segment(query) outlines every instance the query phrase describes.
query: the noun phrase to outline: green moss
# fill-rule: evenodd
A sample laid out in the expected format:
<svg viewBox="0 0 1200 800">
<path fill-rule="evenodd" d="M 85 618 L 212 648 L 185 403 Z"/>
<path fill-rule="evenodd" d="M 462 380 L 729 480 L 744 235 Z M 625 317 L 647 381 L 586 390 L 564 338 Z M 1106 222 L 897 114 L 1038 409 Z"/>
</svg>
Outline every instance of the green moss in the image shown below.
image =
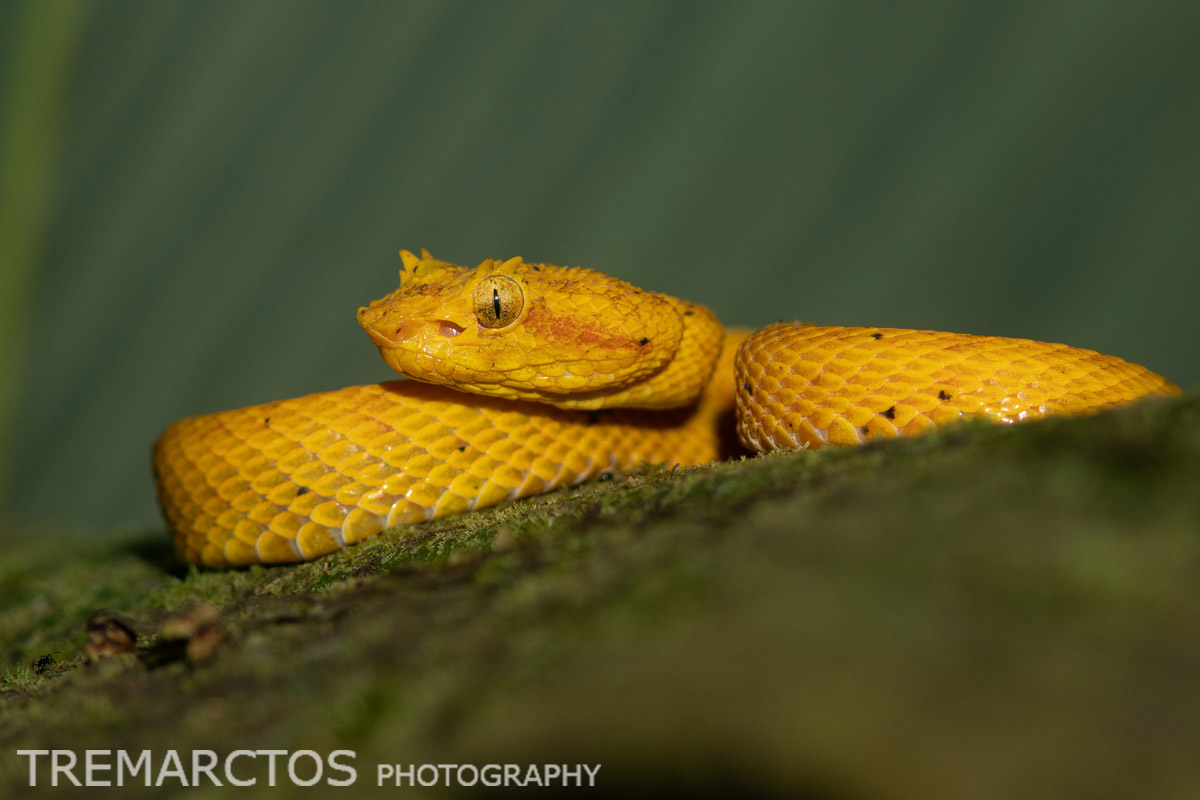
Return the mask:
<svg viewBox="0 0 1200 800">
<path fill-rule="evenodd" d="M 1039 784 L 1071 796 L 1187 796 L 1200 782 L 1200 695 L 1200 399 L 1153 402 L 1102 416 L 1010 427 L 968 426 L 917 439 L 846 450 L 774 455 L 678 471 L 650 471 L 393 532 L 310 564 L 214 573 L 173 567 L 161 533 L 120 546 L 60 547 L 48 535 L 12 548 L 0 571 L 0 639 L 6 672 L 0 680 L 0 737 L 6 747 L 271 748 L 356 749 L 364 789 L 377 762 L 585 761 L 602 763 L 601 782 L 612 791 L 649 781 L 839 795 L 1008 797 Z M 173 609 L 200 601 L 222 609 L 226 637 L 209 663 L 148 668 L 135 657 L 88 665 L 83 659 L 83 620 L 100 606 L 119 610 L 150 632 Z M 21 787 L 25 763 L 3 760 L 0 787 Z M 59 665 L 38 672 L 27 665 L 53 650 Z"/>
</svg>

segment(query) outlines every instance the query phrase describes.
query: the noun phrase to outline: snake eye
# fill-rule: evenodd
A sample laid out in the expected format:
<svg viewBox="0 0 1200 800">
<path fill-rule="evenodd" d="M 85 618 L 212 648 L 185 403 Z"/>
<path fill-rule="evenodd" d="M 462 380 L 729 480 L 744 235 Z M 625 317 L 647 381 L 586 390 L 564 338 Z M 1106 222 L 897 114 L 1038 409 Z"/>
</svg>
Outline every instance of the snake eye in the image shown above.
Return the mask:
<svg viewBox="0 0 1200 800">
<path fill-rule="evenodd" d="M 510 324 L 520 315 L 524 303 L 522 290 L 516 281 L 504 276 L 492 275 L 483 279 L 476 288 L 473 297 L 475 314 L 480 325 L 487 328 L 500 328 Z"/>
</svg>

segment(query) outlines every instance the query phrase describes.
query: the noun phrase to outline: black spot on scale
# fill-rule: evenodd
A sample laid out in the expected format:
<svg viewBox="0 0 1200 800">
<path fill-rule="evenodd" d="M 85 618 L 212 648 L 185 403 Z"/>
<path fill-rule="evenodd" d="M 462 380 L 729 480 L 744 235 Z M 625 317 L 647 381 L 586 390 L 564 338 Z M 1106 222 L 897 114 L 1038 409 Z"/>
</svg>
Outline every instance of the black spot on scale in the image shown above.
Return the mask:
<svg viewBox="0 0 1200 800">
<path fill-rule="evenodd" d="M 879 332 L 875 332 L 871 334 L 872 338 L 876 340 L 879 340 L 883 338 L 883 334 Z"/>
<path fill-rule="evenodd" d="M 751 392 L 751 384 L 747 379 L 742 386 L 743 391 L 748 394 Z"/>
<path fill-rule="evenodd" d="M 939 390 L 938 394 L 938 398 L 943 401 L 951 399 L 951 395 L 943 390 Z"/>
<path fill-rule="evenodd" d="M 300 487 L 297 491 L 297 497 L 308 493 L 310 489 L 306 487 Z"/>
<path fill-rule="evenodd" d="M 889 419 L 895 419 L 895 411 L 896 407 L 894 405 L 883 412 L 883 415 Z"/>
<path fill-rule="evenodd" d="M 639 343 L 640 346 L 644 346 L 648 344 L 650 340 L 649 339 L 648 337 L 642 337 Z"/>
<path fill-rule="evenodd" d="M 684 312 L 684 316 L 689 316 L 689 317 L 694 315 L 694 311 L 690 310 Z"/>
<path fill-rule="evenodd" d="M 465 444 L 458 446 L 457 450 L 459 451 L 457 452 L 464 452 L 467 446 L 468 445 Z"/>
</svg>

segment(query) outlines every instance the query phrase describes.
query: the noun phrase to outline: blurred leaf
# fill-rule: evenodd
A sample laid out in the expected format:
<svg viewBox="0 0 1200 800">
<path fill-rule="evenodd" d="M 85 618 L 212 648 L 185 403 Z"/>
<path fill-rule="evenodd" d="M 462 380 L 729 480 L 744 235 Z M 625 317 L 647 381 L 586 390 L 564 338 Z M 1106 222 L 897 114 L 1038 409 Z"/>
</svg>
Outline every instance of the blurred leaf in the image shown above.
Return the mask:
<svg viewBox="0 0 1200 800">
<path fill-rule="evenodd" d="M 23 371 L 28 322 L 32 316 L 32 278 L 40 259 L 50 219 L 67 79 L 83 8 L 74 0 L 6 4 L 1 17 L 5 32 L 0 53 L 8 53 L 3 92 L 0 96 L 0 298 L 0 364 L 4 364 L 4 375 L 0 382 L 0 494 L 6 486 L 11 462 L 6 456 L 16 416 L 16 391 Z"/>
</svg>

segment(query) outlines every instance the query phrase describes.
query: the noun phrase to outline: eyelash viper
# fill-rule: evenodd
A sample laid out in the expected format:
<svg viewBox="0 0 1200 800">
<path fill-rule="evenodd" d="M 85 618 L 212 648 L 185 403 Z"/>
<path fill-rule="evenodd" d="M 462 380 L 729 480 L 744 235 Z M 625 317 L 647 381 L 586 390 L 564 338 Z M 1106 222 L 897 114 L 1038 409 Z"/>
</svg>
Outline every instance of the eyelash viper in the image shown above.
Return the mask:
<svg viewBox="0 0 1200 800">
<path fill-rule="evenodd" d="M 401 288 L 359 310 L 358 318 L 390 367 L 414 379 L 358 386 L 176 421 L 156 441 L 153 459 L 160 503 L 182 559 L 214 567 L 314 559 L 388 528 L 484 507 L 647 463 L 693 465 L 730 453 L 729 417 L 736 402 L 738 438 L 753 450 L 840 445 L 917 433 L 969 416 L 1009 423 L 1050 414 L 1085 413 L 1152 395 L 1180 393 L 1178 387 L 1142 367 L 1088 350 L 1018 339 L 884 328 L 854 328 L 778 323 L 754 332 L 726 331 L 705 307 L 643 290 L 589 269 L 489 259 L 472 270 L 402 250 Z"/>
</svg>

